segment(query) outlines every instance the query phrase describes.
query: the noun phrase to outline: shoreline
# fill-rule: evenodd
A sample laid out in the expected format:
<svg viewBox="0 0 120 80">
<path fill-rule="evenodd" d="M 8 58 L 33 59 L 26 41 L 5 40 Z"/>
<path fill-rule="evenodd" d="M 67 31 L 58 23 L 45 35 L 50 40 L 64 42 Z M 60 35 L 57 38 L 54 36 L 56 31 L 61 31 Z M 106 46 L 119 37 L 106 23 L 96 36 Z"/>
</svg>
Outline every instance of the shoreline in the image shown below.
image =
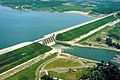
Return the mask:
<svg viewBox="0 0 120 80">
<path fill-rule="evenodd" d="M 76 46 L 84 48 L 96 49 L 103 50 L 114 51 L 119 53 L 120 55 L 120 49 L 118 49 L 110 47 L 107 48 L 98 46 L 94 46 L 84 45 L 76 44 Z M 120 62 L 120 60 L 112 59 L 111 60 L 111 61 L 119 64 Z M 118 57 L 118 59 L 119 59 L 119 58 Z"/>
<path fill-rule="evenodd" d="M 74 46 L 76 46 L 86 48 L 90 48 L 103 50 L 108 50 L 113 51 L 120 52 L 120 49 L 113 48 L 111 47 L 105 48 L 105 47 L 93 46 L 86 45 L 74 44 Z"/>
<path fill-rule="evenodd" d="M 77 11 L 65 11 L 62 13 L 72 14 L 70 13 L 75 14 L 79 14 L 90 17 L 89 13 L 91 12 L 87 12 Z"/>
<path fill-rule="evenodd" d="M 84 58 L 72 55 L 68 53 L 59 53 L 62 54 L 66 55 L 70 57 L 72 57 L 70 56 L 75 57 L 81 59 L 92 62 L 99 63 L 101 63 L 99 61 L 88 59 L 89 58 Z"/>
<path fill-rule="evenodd" d="M 108 46 L 108 48 L 96 46 L 83 45 L 77 44 L 73 44 L 70 46 L 77 47 L 86 48 L 93 49 L 106 50 L 111 51 L 118 52 L 119 55 L 120 53 L 120 49 L 118 49 L 110 47 L 110 49 Z M 110 61 L 120 64 L 120 62 L 119 58 L 115 59 L 113 57 Z M 84 59 L 93 61 L 97 61 L 96 60 L 92 60 L 87 58 L 83 58 Z M 79 57 L 81 58 L 83 57 Z M 98 60 L 97 62 L 99 62 Z M 67 53 L 66 52 L 66 54 L 67 54 Z M 68 55 L 69 55 L 69 54 L 68 53 Z M 73 56 L 74 56 L 74 55 L 73 54 Z"/>
</svg>

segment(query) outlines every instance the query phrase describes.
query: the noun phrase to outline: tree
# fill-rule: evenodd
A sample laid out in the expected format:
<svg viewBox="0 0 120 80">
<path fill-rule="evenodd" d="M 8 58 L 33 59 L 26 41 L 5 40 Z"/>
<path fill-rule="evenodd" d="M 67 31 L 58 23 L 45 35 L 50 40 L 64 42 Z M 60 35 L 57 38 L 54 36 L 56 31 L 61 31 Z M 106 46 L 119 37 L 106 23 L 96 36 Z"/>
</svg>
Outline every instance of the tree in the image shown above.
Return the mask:
<svg viewBox="0 0 120 80">
<path fill-rule="evenodd" d="M 96 38 L 96 42 L 100 42 L 102 40 L 100 38 Z"/>
<path fill-rule="evenodd" d="M 43 75 L 45 76 L 41 77 L 41 80 L 54 80 L 52 79 L 54 78 L 49 75 Z"/>
<path fill-rule="evenodd" d="M 119 66 L 117 66 L 114 64 L 110 62 L 109 63 L 105 63 L 103 60 L 102 62 L 97 64 L 98 65 L 91 68 L 88 68 L 87 73 L 83 75 L 80 79 L 81 80 L 120 80 L 120 71 L 118 67 Z"/>
<path fill-rule="evenodd" d="M 110 38 L 106 38 L 106 44 L 110 46 L 114 45 L 112 43 L 112 39 Z"/>
</svg>

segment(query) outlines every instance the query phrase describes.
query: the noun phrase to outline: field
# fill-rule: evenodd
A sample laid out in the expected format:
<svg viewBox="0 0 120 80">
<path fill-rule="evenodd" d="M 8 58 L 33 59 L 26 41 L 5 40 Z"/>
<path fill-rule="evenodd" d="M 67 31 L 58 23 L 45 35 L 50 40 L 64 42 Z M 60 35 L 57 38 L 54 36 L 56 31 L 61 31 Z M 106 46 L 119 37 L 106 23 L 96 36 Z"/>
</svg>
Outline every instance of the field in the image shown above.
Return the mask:
<svg viewBox="0 0 120 80">
<path fill-rule="evenodd" d="M 13 76 L 12 76 L 9 78 L 5 80 L 35 80 L 35 74 L 36 70 L 41 64 L 50 59 L 56 56 L 56 54 L 52 54 L 54 55 L 48 56 L 48 57 L 44 59 L 29 67 L 24 70 L 21 71 Z"/>
<path fill-rule="evenodd" d="M 79 79 L 82 75 L 86 73 L 87 69 L 86 68 L 82 68 L 80 69 L 76 69 L 76 72 L 68 72 L 58 73 L 54 71 L 50 71 L 48 72 L 49 74 L 50 75 L 59 79 L 68 80 L 79 80 Z"/>
<path fill-rule="evenodd" d="M 51 48 L 47 46 L 37 43 L 34 43 L 29 45 L 18 49 L 7 53 L 2 55 L 0 55 L 0 73 L 1 73 L 10 69 L 18 65 L 31 59 L 46 52 L 51 50 Z"/>
<path fill-rule="evenodd" d="M 59 57 L 54 60 L 55 61 L 50 62 L 43 67 L 42 68 L 41 73 L 41 77 L 48 73 L 48 75 L 52 76 L 54 78 L 65 80 L 79 80 L 80 77 L 85 73 L 86 73 L 87 69 L 87 66 L 91 66 L 95 65 L 95 62 L 94 62 L 80 58 L 78 58 L 74 56 L 70 56 L 65 54 L 61 54 Z"/>
<path fill-rule="evenodd" d="M 45 68 L 54 68 L 61 67 L 59 68 L 66 67 L 71 67 L 80 66 L 82 65 L 78 62 L 73 61 L 68 59 L 58 58 L 58 59 L 48 64 L 47 64 Z"/>
<path fill-rule="evenodd" d="M 82 26 L 71 30 L 65 32 L 57 35 L 56 39 L 62 41 L 69 41 L 78 37 L 89 32 L 90 31 L 95 29 L 101 26 L 107 24 L 105 23 L 111 22 L 117 19 L 112 15 L 107 17 L 96 21 Z"/>
</svg>

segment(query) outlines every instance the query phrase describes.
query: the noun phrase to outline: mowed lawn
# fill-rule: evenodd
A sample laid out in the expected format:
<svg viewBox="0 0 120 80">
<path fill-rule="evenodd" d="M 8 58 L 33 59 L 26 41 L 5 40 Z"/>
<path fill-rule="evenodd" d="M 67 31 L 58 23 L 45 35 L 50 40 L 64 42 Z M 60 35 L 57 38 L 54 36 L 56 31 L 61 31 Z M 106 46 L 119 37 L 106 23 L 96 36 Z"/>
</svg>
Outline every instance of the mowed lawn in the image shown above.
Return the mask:
<svg viewBox="0 0 120 80">
<path fill-rule="evenodd" d="M 91 31 L 92 30 L 93 30 L 101 26 L 107 24 L 105 23 L 111 22 L 117 19 L 118 18 L 113 17 L 115 16 L 113 15 L 106 17 L 102 19 L 96 21 L 85 25 L 79 27 L 65 32 L 57 35 L 56 39 L 62 41 L 69 41 L 78 37 Z"/>
<path fill-rule="evenodd" d="M 2 55 L 0 55 L 0 73 L 1 73 L 10 69 L 18 65 L 31 59 L 38 56 L 39 55 L 40 55 L 46 52 L 51 50 L 51 48 L 47 46 L 37 43 L 34 43 L 29 45 L 18 49 L 7 53 Z"/>
<path fill-rule="evenodd" d="M 52 62 L 51 62 L 45 66 L 46 69 L 51 68 L 59 68 L 68 67 L 72 67 L 81 66 L 80 62 L 68 59 L 60 58 L 57 59 Z"/>
</svg>

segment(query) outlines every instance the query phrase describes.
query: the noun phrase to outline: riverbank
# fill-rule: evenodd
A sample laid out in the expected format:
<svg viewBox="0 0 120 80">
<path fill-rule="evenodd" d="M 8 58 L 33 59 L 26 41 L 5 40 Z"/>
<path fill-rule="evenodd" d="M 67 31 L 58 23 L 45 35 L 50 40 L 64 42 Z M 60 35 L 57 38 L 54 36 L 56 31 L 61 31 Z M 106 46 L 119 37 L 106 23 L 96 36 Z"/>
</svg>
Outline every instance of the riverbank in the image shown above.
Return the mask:
<svg viewBox="0 0 120 80">
<path fill-rule="evenodd" d="M 65 42 L 61 44 L 58 44 L 59 48 L 63 51 L 61 52 L 72 54 L 70 55 L 74 55 L 80 57 L 86 58 L 91 60 L 102 61 L 106 61 L 107 62 L 111 61 L 114 62 L 112 61 L 116 54 L 120 55 L 119 54 L 120 50 L 113 48 L 111 48 L 107 47 L 109 48 L 100 47 L 85 45 L 81 45 L 77 43 L 72 44 L 70 43 Z M 63 44 L 67 44 L 70 46 L 65 45 Z"/>
<path fill-rule="evenodd" d="M 62 56 L 62 54 L 68 56 L 68 57 L 72 57 L 77 59 L 81 59 L 85 61 L 88 61 L 96 63 L 101 63 L 98 61 L 92 60 L 85 58 L 75 56 L 68 53 L 61 53 Z"/>
<path fill-rule="evenodd" d="M 95 46 L 83 45 L 78 44 L 74 44 L 74 46 L 76 46 L 86 48 L 97 49 L 104 50 L 115 51 L 119 53 L 120 55 L 120 49 L 118 49 L 111 47 L 105 47 Z M 114 59 L 114 57 L 116 57 L 115 55 L 110 61 L 114 62 L 119 64 L 120 62 L 120 58 L 118 57 Z"/>
<path fill-rule="evenodd" d="M 89 48 L 102 49 L 107 50 L 120 52 L 120 49 L 118 49 L 111 47 L 107 47 L 109 48 L 105 47 L 93 46 L 86 45 L 74 44 L 74 46 L 77 46 L 85 48 L 85 47 Z"/>
</svg>

